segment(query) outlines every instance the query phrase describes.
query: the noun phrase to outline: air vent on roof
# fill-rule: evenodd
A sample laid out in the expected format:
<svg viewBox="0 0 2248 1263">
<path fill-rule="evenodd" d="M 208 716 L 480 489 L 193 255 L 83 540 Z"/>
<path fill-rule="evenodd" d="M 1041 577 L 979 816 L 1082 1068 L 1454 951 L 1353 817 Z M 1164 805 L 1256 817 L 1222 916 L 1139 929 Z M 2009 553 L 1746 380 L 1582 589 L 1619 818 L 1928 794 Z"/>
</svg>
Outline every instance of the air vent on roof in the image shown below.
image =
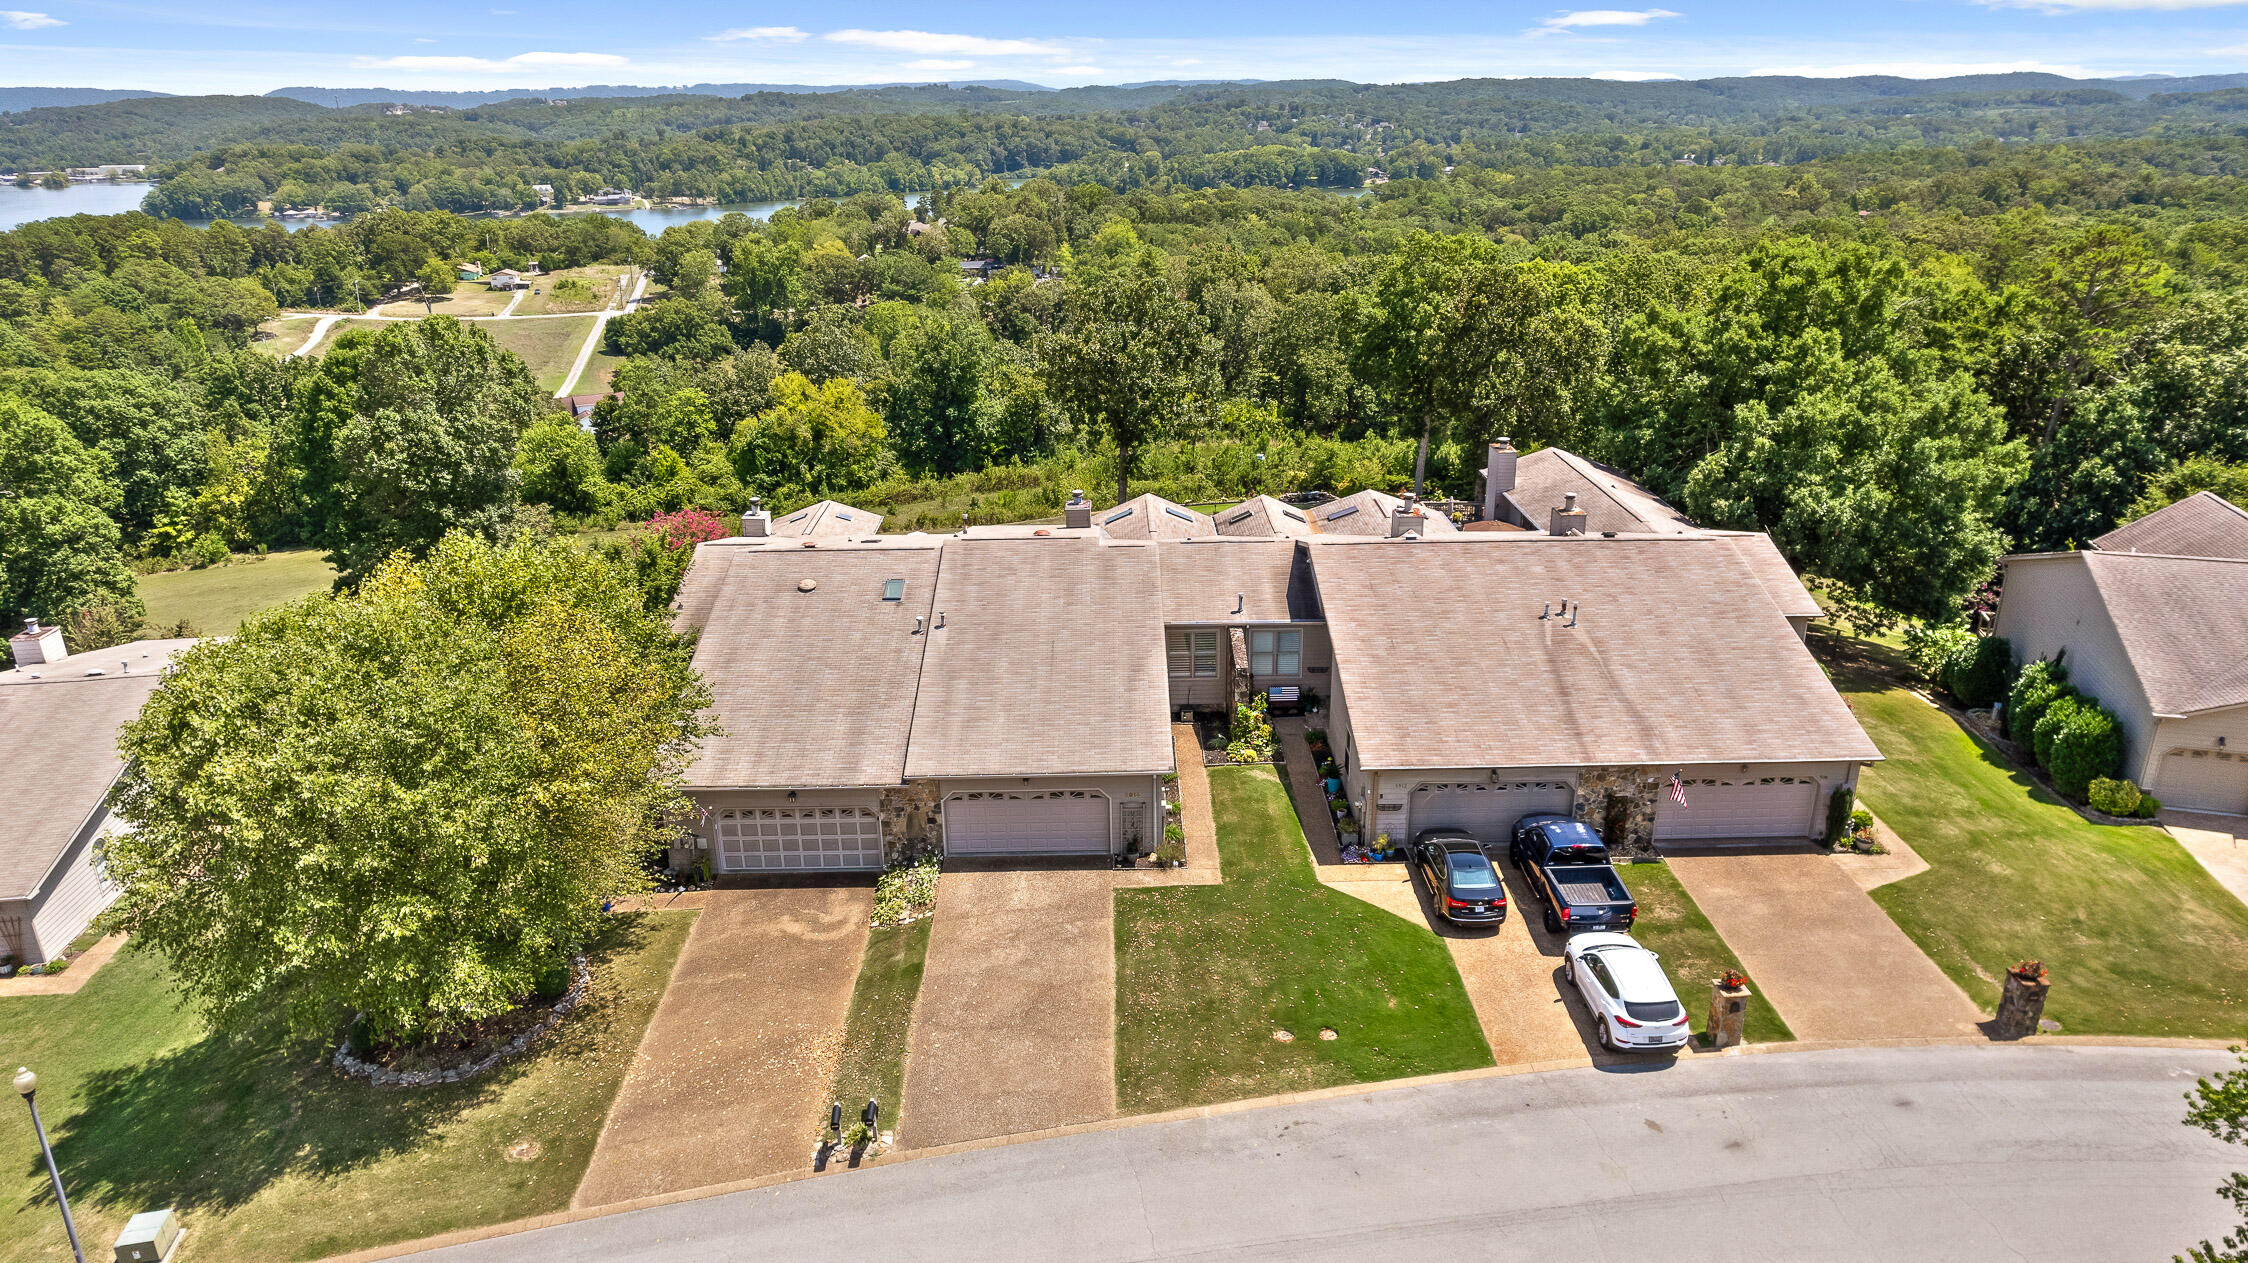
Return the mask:
<svg viewBox="0 0 2248 1263">
<path fill-rule="evenodd" d="M 1255 510 L 1251 509 L 1243 509 L 1237 513 L 1225 519 L 1225 524 L 1230 525 L 1238 524 L 1254 516 Z"/>
<path fill-rule="evenodd" d="M 1194 514 L 1180 508 L 1167 506 L 1164 512 L 1183 521 L 1193 522 Z"/>
<path fill-rule="evenodd" d="M 1131 515 L 1135 511 L 1133 508 L 1127 507 L 1103 519 L 1103 526 L 1111 524 Z"/>
<path fill-rule="evenodd" d="M 1325 520 L 1332 522 L 1355 514 L 1360 511 L 1360 506 L 1354 505 L 1331 513 L 1326 516 Z"/>
</svg>

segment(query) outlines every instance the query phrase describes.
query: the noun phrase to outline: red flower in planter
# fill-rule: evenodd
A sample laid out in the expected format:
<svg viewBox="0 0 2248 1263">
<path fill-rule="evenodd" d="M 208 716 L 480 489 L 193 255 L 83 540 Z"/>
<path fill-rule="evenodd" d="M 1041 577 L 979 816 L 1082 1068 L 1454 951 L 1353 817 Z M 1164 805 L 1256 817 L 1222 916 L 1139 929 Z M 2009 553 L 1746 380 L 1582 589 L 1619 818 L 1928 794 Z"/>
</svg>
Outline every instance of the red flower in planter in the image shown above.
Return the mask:
<svg viewBox="0 0 2248 1263">
<path fill-rule="evenodd" d="M 1744 974 L 1734 969 L 1727 969 L 1718 980 L 1719 984 L 1726 990 L 1736 990 L 1746 988 L 1747 980 Z"/>
<path fill-rule="evenodd" d="M 2011 967 L 2009 972 L 2025 981 L 2044 983 L 2049 982 L 2049 974 L 2040 960 L 2022 960 Z"/>
</svg>

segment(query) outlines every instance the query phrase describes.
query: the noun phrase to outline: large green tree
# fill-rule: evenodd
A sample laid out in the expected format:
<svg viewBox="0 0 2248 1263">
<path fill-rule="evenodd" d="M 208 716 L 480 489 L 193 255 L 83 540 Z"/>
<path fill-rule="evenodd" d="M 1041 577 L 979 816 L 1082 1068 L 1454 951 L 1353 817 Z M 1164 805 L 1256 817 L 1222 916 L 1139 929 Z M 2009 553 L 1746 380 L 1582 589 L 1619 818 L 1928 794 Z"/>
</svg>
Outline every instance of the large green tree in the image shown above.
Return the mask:
<svg viewBox="0 0 2248 1263">
<path fill-rule="evenodd" d="M 124 557 L 120 530 L 110 515 L 121 503 L 120 491 L 107 475 L 103 458 L 80 443 L 63 423 L 16 398 L 0 397 L 0 630 L 14 632 L 31 616 L 56 624 L 90 609 L 107 608 L 135 625 L 143 611 L 134 576 Z"/>
<path fill-rule="evenodd" d="M 1213 343 L 1199 314 L 1172 289 L 1159 254 L 1148 249 L 1113 271 L 1092 274 L 1072 282 L 1061 327 L 1038 342 L 1051 397 L 1074 420 L 1117 449 L 1117 500 L 1129 499 L 1129 480 L 1139 448 L 1212 408 L 1217 381 Z"/>
<path fill-rule="evenodd" d="M 910 468 L 946 475 L 982 465 L 985 446 L 977 432 L 990 340 L 979 320 L 947 311 L 916 320 L 892 343 L 888 363 L 890 378 L 886 411 L 890 436 L 900 458 Z"/>
<path fill-rule="evenodd" d="M 603 900 L 645 888 L 642 854 L 662 842 L 686 802 L 677 789 L 707 702 L 681 641 L 644 605 L 626 568 L 565 543 L 492 546 L 455 534 L 420 564 L 394 558 L 351 594 L 320 594 L 251 618 L 229 640 L 205 642 L 183 656 L 120 740 L 131 766 L 114 801 L 134 829 L 111 840 L 107 872 L 120 884 L 119 923 L 168 958 L 183 988 L 220 1026 L 238 1027 L 277 1012 L 308 1031 L 361 1012 L 380 1038 L 412 1039 L 505 1011 L 601 929 Z"/>
</svg>

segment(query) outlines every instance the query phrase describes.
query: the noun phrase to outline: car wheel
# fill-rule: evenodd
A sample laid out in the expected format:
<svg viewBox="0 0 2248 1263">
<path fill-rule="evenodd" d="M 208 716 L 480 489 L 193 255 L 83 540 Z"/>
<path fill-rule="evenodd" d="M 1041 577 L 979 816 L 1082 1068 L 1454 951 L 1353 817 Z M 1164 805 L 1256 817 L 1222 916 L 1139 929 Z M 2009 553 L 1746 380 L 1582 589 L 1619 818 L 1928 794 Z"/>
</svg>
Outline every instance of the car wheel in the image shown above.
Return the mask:
<svg viewBox="0 0 2248 1263">
<path fill-rule="evenodd" d="M 1545 928 L 1549 933 L 1558 934 L 1562 932 L 1562 925 L 1555 911 L 1549 906 L 1543 910 L 1543 923 Z"/>
<path fill-rule="evenodd" d="M 1599 1046 L 1603 1051 L 1614 1052 L 1615 1048 L 1606 1021 L 1596 1017 L 1597 1034 L 1596 1038 Z"/>
</svg>

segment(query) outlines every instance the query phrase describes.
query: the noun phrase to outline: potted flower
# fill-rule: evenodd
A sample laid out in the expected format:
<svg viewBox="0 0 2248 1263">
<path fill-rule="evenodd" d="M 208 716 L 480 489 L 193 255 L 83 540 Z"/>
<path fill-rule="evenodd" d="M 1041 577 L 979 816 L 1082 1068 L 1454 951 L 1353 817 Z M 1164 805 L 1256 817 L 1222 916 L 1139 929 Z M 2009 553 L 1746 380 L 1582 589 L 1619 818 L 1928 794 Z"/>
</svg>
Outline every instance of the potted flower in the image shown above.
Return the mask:
<svg viewBox="0 0 2248 1263">
<path fill-rule="evenodd" d="M 1719 987 L 1726 991 L 1739 991 L 1745 989 L 1748 981 L 1746 977 L 1739 969 L 1727 968 L 1716 980 Z"/>
</svg>

